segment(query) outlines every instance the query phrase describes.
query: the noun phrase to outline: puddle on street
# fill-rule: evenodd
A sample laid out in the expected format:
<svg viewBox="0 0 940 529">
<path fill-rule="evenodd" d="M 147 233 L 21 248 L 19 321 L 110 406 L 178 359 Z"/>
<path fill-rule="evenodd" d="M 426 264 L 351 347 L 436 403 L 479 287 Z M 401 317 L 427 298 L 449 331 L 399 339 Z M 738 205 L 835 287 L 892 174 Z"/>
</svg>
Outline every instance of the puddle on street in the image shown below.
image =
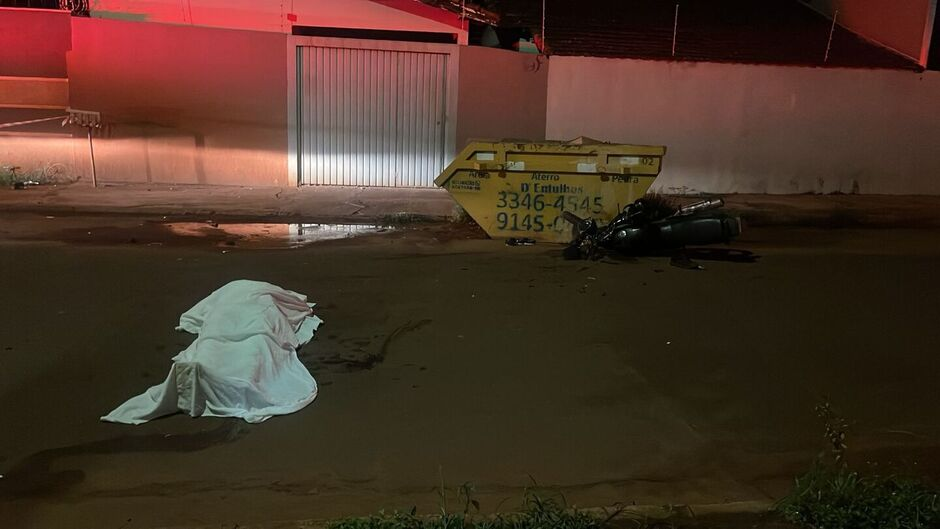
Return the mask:
<svg viewBox="0 0 940 529">
<path fill-rule="evenodd" d="M 225 223 L 203 222 L 171 222 L 160 224 L 174 235 L 181 237 L 196 237 L 209 239 L 217 242 L 216 246 L 263 247 L 297 247 L 313 243 L 331 240 L 344 239 L 366 235 L 393 232 L 393 227 L 371 224 L 292 223 Z"/>
<path fill-rule="evenodd" d="M 5 218 L 5 223 L 0 226 L 0 241 L 17 241 L 56 242 L 85 245 L 117 245 L 190 247 L 262 249 L 279 249 L 298 248 L 313 244 L 331 241 L 338 242 L 355 238 L 389 236 L 397 238 L 406 233 L 419 233 L 433 239 L 482 238 L 482 232 L 444 223 L 419 225 L 379 223 L 277 222 L 239 222 L 235 220 L 216 221 L 210 217 L 183 219 L 117 216 L 57 216 L 16 215 Z"/>
</svg>

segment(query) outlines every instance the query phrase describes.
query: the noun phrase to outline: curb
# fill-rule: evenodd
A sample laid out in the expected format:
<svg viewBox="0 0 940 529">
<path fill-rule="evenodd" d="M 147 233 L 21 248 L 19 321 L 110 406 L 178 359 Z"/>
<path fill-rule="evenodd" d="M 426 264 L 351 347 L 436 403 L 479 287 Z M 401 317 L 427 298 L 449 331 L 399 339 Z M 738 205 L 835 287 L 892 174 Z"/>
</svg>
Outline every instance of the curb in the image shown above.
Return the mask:
<svg viewBox="0 0 940 529">
<path fill-rule="evenodd" d="M 639 505 L 581 508 L 578 511 L 609 519 L 615 526 L 618 521 L 635 523 L 640 522 L 662 522 L 668 520 L 694 520 L 701 517 L 721 515 L 731 516 L 736 515 L 758 515 L 765 514 L 774 506 L 772 501 L 746 501 L 717 504 L 679 505 Z M 237 529 L 326 529 L 333 519 L 304 519 L 300 520 L 286 520 L 265 522 L 245 525 L 239 524 Z M 218 529 L 217 525 L 201 525 L 199 526 L 166 526 L 155 529 Z M 611 517 L 618 509 L 624 509 L 619 513 Z M 433 518 L 435 515 L 428 515 L 421 518 Z M 499 514 L 517 514 L 517 512 L 507 512 Z M 493 517 L 491 515 L 480 517 L 484 519 Z"/>
</svg>

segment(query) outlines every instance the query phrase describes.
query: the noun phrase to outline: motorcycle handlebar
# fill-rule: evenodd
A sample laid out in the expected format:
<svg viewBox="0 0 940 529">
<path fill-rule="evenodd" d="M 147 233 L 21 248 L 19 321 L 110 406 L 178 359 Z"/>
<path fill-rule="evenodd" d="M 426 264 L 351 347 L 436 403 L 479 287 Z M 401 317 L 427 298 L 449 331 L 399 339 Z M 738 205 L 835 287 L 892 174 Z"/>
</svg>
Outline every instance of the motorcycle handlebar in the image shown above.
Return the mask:
<svg viewBox="0 0 940 529">
<path fill-rule="evenodd" d="M 562 214 L 563 218 L 576 226 L 581 226 L 584 222 L 586 220 L 579 217 L 568 211 L 564 211 Z"/>
<path fill-rule="evenodd" d="M 725 202 L 720 198 L 713 199 L 708 199 L 690 204 L 685 206 L 680 206 L 675 215 L 678 216 L 689 215 L 695 213 L 706 211 L 719 208 L 723 206 Z"/>
</svg>

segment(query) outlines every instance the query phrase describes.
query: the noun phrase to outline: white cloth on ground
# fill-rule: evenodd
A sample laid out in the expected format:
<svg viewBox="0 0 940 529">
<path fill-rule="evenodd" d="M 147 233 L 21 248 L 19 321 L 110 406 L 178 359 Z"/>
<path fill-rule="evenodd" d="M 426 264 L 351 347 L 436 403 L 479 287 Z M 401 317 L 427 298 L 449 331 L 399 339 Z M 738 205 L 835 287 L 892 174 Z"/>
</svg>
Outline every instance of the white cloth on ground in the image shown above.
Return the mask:
<svg viewBox="0 0 940 529">
<path fill-rule="evenodd" d="M 165 381 L 132 398 L 101 419 L 108 422 L 140 424 L 161 416 L 183 411 L 191 416 L 237 417 L 251 423 L 261 422 L 273 416 L 294 413 L 307 405 L 317 397 L 317 383 L 297 357 L 296 348 L 311 340 L 322 320 L 312 314 L 313 303 L 307 303 L 306 296 L 263 282 L 238 280 L 221 287 L 182 315 L 177 329 L 198 335 L 192 344 L 173 358 L 173 364 Z"/>
</svg>

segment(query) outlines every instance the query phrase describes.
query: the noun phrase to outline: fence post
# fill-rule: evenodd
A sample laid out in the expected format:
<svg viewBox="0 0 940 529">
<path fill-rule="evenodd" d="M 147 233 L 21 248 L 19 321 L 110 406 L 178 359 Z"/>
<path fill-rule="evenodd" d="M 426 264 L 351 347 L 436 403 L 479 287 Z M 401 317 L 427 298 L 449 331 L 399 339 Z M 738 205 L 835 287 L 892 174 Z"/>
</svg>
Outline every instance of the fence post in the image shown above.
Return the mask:
<svg viewBox="0 0 940 529">
<path fill-rule="evenodd" d="M 840 11 L 836 10 L 833 15 L 832 23 L 830 29 L 829 36 L 825 53 L 824 58 L 824 63 L 827 63 L 830 51 L 835 28 L 837 19 L 839 12 Z"/>
<path fill-rule="evenodd" d="M 674 23 L 672 39 L 672 56 L 675 57 L 676 51 L 677 29 L 679 9 L 679 4 L 677 1 L 675 8 Z"/>
</svg>

